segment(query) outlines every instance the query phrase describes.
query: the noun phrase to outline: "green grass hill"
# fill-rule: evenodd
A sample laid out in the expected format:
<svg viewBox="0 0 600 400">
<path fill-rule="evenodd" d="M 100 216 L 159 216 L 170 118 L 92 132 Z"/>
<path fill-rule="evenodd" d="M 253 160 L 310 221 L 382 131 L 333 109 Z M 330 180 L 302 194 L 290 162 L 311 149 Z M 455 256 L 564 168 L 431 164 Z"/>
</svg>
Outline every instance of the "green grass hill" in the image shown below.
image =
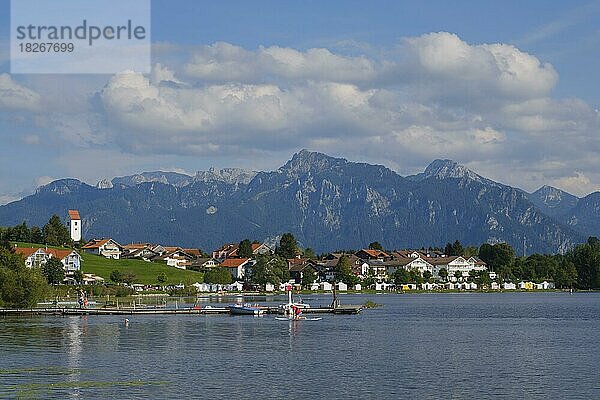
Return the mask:
<svg viewBox="0 0 600 400">
<path fill-rule="evenodd" d="M 158 275 L 164 272 L 168 279 L 165 285 L 182 283 L 185 284 L 190 284 L 203 281 L 203 274 L 199 272 L 193 271 L 181 270 L 173 267 L 169 267 L 164 264 L 134 259 L 126 259 L 118 260 L 108 259 L 101 256 L 94 255 L 78 250 L 82 258 L 82 272 L 87 273 L 91 273 L 103 277 L 108 283 L 110 275 L 113 270 L 118 270 L 122 272 L 132 273 L 136 275 L 135 283 L 146 284 L 158 284 Z M 45 245 L 26 243 L 18 243 L 18 247 L 40 247 L 44 249 Z"/>
</svg>

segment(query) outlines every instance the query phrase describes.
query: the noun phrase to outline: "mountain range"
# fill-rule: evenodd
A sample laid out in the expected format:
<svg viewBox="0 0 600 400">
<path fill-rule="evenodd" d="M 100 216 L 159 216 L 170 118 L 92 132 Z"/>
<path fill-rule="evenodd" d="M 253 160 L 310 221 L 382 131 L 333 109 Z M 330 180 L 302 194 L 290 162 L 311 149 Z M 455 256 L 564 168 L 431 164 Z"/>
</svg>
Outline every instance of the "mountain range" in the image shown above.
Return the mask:
<svg viewBox="0 0 600 400">
<path fill-rule="evenodd" d="M 591 235 L 600 236 L 600 191 L 581 198 L 547 185 L 532 193 L 487 179 L 451 160 L 435 160 L 420 174 L 404 177 L 383 166 L 352 162 L 303 149 L 276 171 L 248 171 L 234 168 L 202 170 L 193 176 L 171 172 L 149 172 L 102 181 L 93 186 L 75 179 L 62 179 L 38 188 L 34 194 L 0 207 L 0 226 L 14 225 L 25 221 L 31 225 L 43 225 L 52 214 L 65 215 L 68 209 L 79 209 L 85 238 L 111 237 L 120 242 L 152 242 L 202 248 L 208 252 L 226 242 L 236 242 L 245 238 L 274 242 L 283 232 L 292 232 L 301 244 L 318 252 L 363 247 L 376 240 L 388 248 L 416 248 L 441 245 L 458 239 L 464 244 L 508 242 L 519 252 L 564 252 Z"/>
</svg>

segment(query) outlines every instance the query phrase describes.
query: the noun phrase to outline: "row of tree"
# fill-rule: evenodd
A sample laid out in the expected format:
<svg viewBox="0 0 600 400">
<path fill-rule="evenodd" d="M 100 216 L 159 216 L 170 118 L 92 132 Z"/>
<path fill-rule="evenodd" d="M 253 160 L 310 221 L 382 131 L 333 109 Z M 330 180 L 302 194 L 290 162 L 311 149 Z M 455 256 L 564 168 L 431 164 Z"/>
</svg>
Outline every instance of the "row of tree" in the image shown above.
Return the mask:
<svg viewBox="0 0 600 400">
<path fill-rule="evenodd" d="M 3 243 L 10 242 L 21 242 L 43 244 L 54 246 L 70 246 L 73 244 L 71 239 L 69 230 L 57 215 L 53 215 L 45 225 L 41 228 L 37 226 L 29 227 L 26 222 L 12 227 L 0 227 L 0 239 Z"/>
<path fill-rule="evenodd" d="M 462 256 L 466 258 L 477 256 L 487 264 L 488 270 L 496 272 L 500 281 L 535 281 L 552 280 L 558 288 L 600 289 L 600 239 L 591 236 L 586 243 L 577 246 L 565 254 L 548 255 L 544 254 L 535 254 L 520 257 L 516 256 L 514 248 L 506 243 L 491 244 L 485 243 L 478 248 L 473 246 L 464 247 L 458 240 L 452 243 L 447 243 L 443 251 L 446 256 Z M 399 282 L 410 283 L 419 283 L 423 280 L 428 280 L 428 277 L 417 277 L 415 272 L 398 271 L 394 279 Z M 370 243 L 371 248 L 382 250 L 378 242 Z M 480 274 L 475 273 L 476 277 L 484 283 L 487 279 Z"/>
<path fill-rule="evenodd" d="M 0 307 L 26 308 L 35 306 L 37 302 L 41 300 L 47 292 L 48 286 L 46 279 L 39 268 L 27 268 L 21 256 L 11 251 L 10 247 L 0 246 Z"/>
</svg>

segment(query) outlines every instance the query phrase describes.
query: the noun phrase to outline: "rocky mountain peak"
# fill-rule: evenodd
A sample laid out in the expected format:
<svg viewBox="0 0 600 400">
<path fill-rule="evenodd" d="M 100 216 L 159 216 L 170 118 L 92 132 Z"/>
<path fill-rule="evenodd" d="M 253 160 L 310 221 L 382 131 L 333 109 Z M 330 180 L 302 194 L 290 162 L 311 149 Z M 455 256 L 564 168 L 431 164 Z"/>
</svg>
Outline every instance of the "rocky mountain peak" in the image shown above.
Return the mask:
<svg viewBox="0 0 600 400">
<path fill-rule="evenodd" d="M 484 178 L 470 170 L 464 166 L 454 161 L 446 159 L 436 159 L 428 165 L 423 174 L 423 178 L 433 178 L 440 179 L 455 178 L 457 179 L 466 178 L 478 181 L 482 181 Z"/>
<path fill-rule="evenodd" d="M 538 196 L 543 202 L 549 206 L 559 203 L 563 198 L 568 197 L 574 197 L 574 196 L 564 191 L 554 187 L 548 185 L 544 185 L 537 190 L 533 194 Z"/>
<path fill-rule="evenodd" d="M 101 189 L 109 189 L 113 188 L 114 185 L 113 184 L 109 179 L 102 179 L 96 184 L 96 188 Z"/>
<path fill-rule="evenodd" d="M 194 179 L 190 176 L 185 174 L 173 172 L 155 171 L 151 172 L 145 172 L 128 176 L 114 178 L 111 182 L 113 186 L 123 185 L 124 186 L 134 186 L 149 182 L 157 182 L 178 187 L 182 187 L 188 185 Z"/>
<path fill-rule="evenodd" d="M 197 171 L 193 181 L 208 182 L 212 181 L 223 182 L 230 184 L 247 184 L 256 176 L 257 172 L 238 168 L 229 168 L 217 169 L 212 167 L 205 171 Z"/>
<path fill-rule="evenodd" d="M 285 173 L 291 176 L 297 176 L 311 172 L 320 172 L 338 166 L 346 164 L 348 160 L 341 158 L 335 158 L 319 152 L 312 152 L 304 149 L 293 155 L 292 159 L 280 168 L 279 172 Z"/>
<path fill-rule="evenodd" d="M 60 195 L 64 195 L 79 190 L 83 185 L 87 186 L 86 184 L 76 179 L 70 178 L 56 180 L 48 184 L 41 186 L 36 190 L 35 194 L 50 193 L 54 193 Z"/>
</svg>

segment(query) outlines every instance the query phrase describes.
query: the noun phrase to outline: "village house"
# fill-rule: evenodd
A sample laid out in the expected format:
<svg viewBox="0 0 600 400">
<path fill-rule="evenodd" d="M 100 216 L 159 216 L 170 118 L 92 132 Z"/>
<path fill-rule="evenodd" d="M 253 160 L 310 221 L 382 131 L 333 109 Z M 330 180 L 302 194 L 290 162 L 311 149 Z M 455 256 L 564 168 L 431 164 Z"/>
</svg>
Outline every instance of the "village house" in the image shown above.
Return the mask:
<svg viewBox="0 0 600 400">
<path fill-rule="evenodd" d="M 368 276 L 370 268 L 370 261 L 367 259 L 360 258 L 357 254 L 335 253 L 329 253 L 321 262 L 315 263 L 321 266 L 324 273 L 321 273 L 322 279 L 330 281 L 333 280 L 333 271 L 342 256 L 346 256 L 348 258 L 353 274 L 362 279 Z M 374 258 L 370 260 L 379 266 L 384 258 Z M 379 253 L 375 251 L 372 255 L 374 256 Z"/>
<path fill-rule="evenodd" d="M 239 243 L 228 243 L 230 244 L 225 244 L 218 249 L 212 252 L 212 258 L 217 260 L 222 261 L 228 258 L 238 258 L 237 250 L 238 252 Z M 273 252 L 271 248 L 267 245 L 263 243 L 252 243 L 251 246 L 253 255 L 257 255 L 272 254 Z"/>
<path fill-rule="evenodd" d="M 385 262 L 384 263 L 386 267 L 386 273 L 388 277 L 392 277 L 398 268 L 403 268 L 409 270 L 416 270 L 423 275 L 423 272 L 428 271 L 433 275 L 434 266 L 429 262 L 417 255 L 417 257 L 399 258 L 395 258 L 392 260 Z"/>
<path fill-rule="evenodd" d="M 288 262 L 290 277 L 290 281 L 296 284 L 301 284 L 305 272 L 310 269 L 316 274 L 317 273 L 317 269 L 314 262 L 308 259 L 289 259 Z"/>
<path fill-rule="evenodd" d="M 192 262 L 192 269 L 201 271 L 216 267 L 218 266 L 218 262 L 215 259 L 211 258 L 195 258 Z"/>
<path fill-rule="evenodd" d="M 146 261 L 150 261 L 160 255 L 153 250 L 154 245 L 147 243 L 134 243 L 123 246 L 123 251 L 120 258 L 133 259 L 140 259 Z"/>
<path fill-rule="evenodd" d="M 123 250 L 122 246 L 112 239 L 108 238 L 109 239 L 94 239 L 89 242 L 81 248 L 86 252 L 91 254 L 100 255 L 112 259 L 120 259 L 121 254 Z"/>
<path fill-rule="evenodd" d="M 426 257 L 429 255 L 415 250 L 398 250 L 400 251 L 395 251 L 391 253 L 391 257 L 394 259 L 398 258 L 400 259 L 409 258 Z"/>
<path fill-rule="evenodd" d="M 38 267 L 44 264 L 48 260 L 49 256 L 42 248 L 29 248 L 15 247 L 15 253 L 19 254 L 23 257 L 25 261 L 25 265 L 29 268 Z"/>
<path fill-rule="evenodd" d="M 469 272 L 472 270 L 483 271 L 488 269 L 485 263 L 473 257 L 467 260 L 461 256 L 450 256 L 448 257 L 441 257 L 427 258 L 424 260 L 434 266 L 432 270 L 434 277 L 439 278 L 439 272 L 443 267 L 448 273 L 448 278 L 453 281 L 458 279 L 455 276 L 457 272 L 461 275 L 461 280 L 469 276 Z"/>
<path fill-rule="evenodd" d="M 178 247 L 176 250 L 167 253 L 161 256 L 154 258 L 153 262 L 154 261 L 162 261 L 166 262 L 166 265 L 169 266 L 184 270 L 192 266 L 192 260 L 195 258 Z"/>
<path fill-rule="evenodd" d="M 239 280 L 243 279 L 246 274 L 246 268 L 250 267 L 251 263 L 251 259 L 247 258 L 228 258 L 221 262 L 220 267 L 226 268 L 231 274 L 235 280 Z"/>
<path fill-rule="evenodd" d="M 390 255 L 383 251 L 368 249 L 362 249 L 353 254 L 357 257 L 364 260 L 378 260 L 385 261 L 391 258 Z"/>
<path fill-rule="evenodd" d="M 29 248 L 15 247 L 15 253 L 19 254 L 24 258 L 26 266 L 30 268 L 33 267 L 39 267 L 45 264 L 52 257 L 57 258 L 63 265 L 66 275 L 71 276 L 76 271 L 80 270 L 82 258 L 75 250 L 65 249 L 41 248 Z"/>
<path fill-rule="evenodd" d="M 52 257 L 59 259 L 62 263 L 64 267 L 66 274 L 70 276 L 76 271 L 80 271 L 81 267 L 82 258 L 75 250 L 71 250 L 67 249 L 66 250 L 58 249 L 48 249 L 43 250 Z"/>
</svg>

